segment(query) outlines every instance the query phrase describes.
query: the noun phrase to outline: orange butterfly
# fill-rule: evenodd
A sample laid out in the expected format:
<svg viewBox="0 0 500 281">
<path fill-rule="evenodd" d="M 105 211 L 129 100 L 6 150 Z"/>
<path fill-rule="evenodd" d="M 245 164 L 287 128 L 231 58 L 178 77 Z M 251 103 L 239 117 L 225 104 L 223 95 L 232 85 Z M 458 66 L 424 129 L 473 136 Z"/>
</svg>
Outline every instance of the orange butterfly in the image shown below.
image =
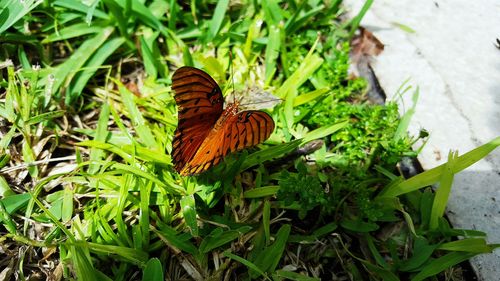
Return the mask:
<svg viewBox="0 0 500 281">
<path fill-rule="evenodd" d="M 223 98 L 221 90 L 215 81 L 205 72 L 196 68 L 184 66 L 176 70 L 172 79 L 172 88 L 175 93 L 175 100 L 178 107 L 178 126 L 175 132 L 172 154 L 175 169 L 183 176 L 198 174 L 221 162 L 224 156 L 232 152 L 255 145 L 264 141 L 270 136 L 274 129 L 274 120 L 264 111 L 252 110 L 238 112 L 239 102 L 228 104 L 225 110 L 223 110 Z"/>
</svg>

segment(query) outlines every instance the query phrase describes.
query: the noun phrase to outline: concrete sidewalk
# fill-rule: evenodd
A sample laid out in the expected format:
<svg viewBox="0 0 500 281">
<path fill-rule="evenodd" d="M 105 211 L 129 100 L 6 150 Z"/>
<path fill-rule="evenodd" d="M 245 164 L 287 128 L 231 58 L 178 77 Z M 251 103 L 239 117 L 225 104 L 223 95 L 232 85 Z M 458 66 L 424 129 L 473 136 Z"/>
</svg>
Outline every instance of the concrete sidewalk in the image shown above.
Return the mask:
<svg viewBox="0 0 500 281">
<path fill-rule="evenodd" d="M 374 60 L 373 67 L 381 85 L 390 99 L 396 99 L 394 95 L 403 82 L 409 78 L 409 84 L 420 87 L 420 96 L 410 130 L 415 136 L 422 127 L 430 132 L 430 139 L 419 158 L 424 168 L 429 169 L 447 161 L 449 150 L 457 150 L 462 154 L 500 135 L 500 50 L 495 46 L 496 38 L 500 38 L 500 2 L 494 0 L 474 1 L 459 0 L 451 1 L 418 1 L 403 0 L 399 1 L 375 1 L 361 24 L 372 32 L 385 46 L 384 52 Z M 500 243 L 500 148 L 486 158 L 456 175 L 447 211 L 450 219 L 455 227 L 487 231 L 489 243 Z M 482 255 L 473 259 L 472 264 L 478 274 L 479 280 L 500 280 L 500 249 L 491 254 Z M 353 16 L 359 11 L 364 1 L 346 0 L 345 4 Z M 403 98 L 405 108 L 411 107 L 411 93 L 407 93 Z M 416 32 L 411 33 L 399 28 L 398 24 L 406 25 Z"/>
</svg>

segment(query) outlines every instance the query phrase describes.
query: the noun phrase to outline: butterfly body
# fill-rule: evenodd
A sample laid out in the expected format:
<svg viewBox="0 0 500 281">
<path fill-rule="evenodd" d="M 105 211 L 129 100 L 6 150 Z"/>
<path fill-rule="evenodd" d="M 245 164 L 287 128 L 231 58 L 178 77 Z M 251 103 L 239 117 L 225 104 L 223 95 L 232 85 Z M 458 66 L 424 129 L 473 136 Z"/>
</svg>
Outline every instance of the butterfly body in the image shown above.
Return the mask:
<svg viewBox="0 0 500 281">
<path fill-rule="evenodd" d="M 224 156 L 235 151 L 258 144 L 268 138 L 274 129 L 274 123 L 271 117 L 263 111 L 251 110 L 239 112 L 238 108 L 239 102 L 229 104 L 223 111 L 223 100 L 222 93 L 218 85 L 207 73 L 192 67 L 181 67 L 174 74 L 172 80 L 172 88 L 175 93 L 175 99 L 178 106 L 178 115 L 179 123 L 174 135 L 172 155 L 175 169 L 182 175 L 193 175 L 198 174 L 221 162 Z"/>
</svg>

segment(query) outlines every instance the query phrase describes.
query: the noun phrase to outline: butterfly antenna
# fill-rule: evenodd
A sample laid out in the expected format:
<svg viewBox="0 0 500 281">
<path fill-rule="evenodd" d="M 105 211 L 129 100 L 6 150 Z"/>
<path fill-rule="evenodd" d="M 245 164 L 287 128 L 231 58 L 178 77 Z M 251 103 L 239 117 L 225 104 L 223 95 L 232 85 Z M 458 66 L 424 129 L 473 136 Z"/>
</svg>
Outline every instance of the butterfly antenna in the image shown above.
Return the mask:
<svg viewBox="0 0 500 281">
<path fill-rule="evenodd" d="M 271 99 L 269 100 L 261 101 L 249 103 L 243 104 L 240 105 L 243 106 L 244 106 L 256 104 L 267 103 L 275 101 L 279 101 L 282 102 L 285 100 L 283 99 Z"/>
</svg>

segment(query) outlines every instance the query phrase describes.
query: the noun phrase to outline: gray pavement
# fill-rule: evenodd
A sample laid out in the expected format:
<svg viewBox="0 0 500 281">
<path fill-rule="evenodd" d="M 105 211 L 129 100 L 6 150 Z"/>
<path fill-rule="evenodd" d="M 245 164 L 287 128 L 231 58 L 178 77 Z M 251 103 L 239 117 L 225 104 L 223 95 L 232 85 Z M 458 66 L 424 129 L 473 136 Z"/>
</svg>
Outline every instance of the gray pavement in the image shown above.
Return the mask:
<svg viewBox="0 0 500 281">
<path fill-rule="evenodd" d="M 435 0 L 415 1 L 406 0 L 394 1 L 380 1 L 375 1 L 361 24 L 385 44 L 385 50 L 374 61 L 372 66 L 389 99 L 396 99 L 396 91 L 407 78 L 410 84 L 420 89 L 420 95 L 409 132 L 416 135 L 422 127 L 430 132 L 430 139 L 419 158 L 425 170 L 446 162 L 449 150 L 457 150 L 462 154 L 500 135 L 500 49 L 495 47 L 496 38 L 500 38 L 500 0 L 468 1 L 464 0 L 444 1 Z M 486 158 L 456 175 L 447 211 L 449 218 L 455 227 L 481 230 L 487 232 L 489 243 L 500 243 L 500 148 Z M 473 259 L 472 264 L 480 280 L 500 280 L 500 249 L 491 254 L 484 254 Z M 346 0 L 345 4 L 353 15 L 358 12 L 364 1 L 358 0 Z M 403 96 L 402 104 L 408 109 L 411 104 L 411 92 Z M 398 24 L 410 27 L 415 33 L 404 31 Z"/>
</svg>

